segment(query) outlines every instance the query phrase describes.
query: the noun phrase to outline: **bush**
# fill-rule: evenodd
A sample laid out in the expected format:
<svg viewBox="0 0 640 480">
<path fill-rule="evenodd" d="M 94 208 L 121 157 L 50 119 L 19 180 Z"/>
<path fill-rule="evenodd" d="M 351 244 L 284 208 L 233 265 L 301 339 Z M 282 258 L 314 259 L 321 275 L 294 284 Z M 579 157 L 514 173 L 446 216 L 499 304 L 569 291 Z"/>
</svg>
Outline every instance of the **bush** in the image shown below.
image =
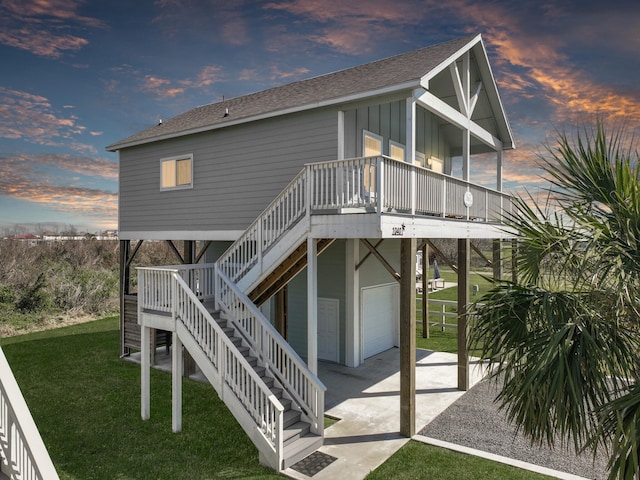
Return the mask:
<svg viewBox="0 0 640 480">
<path fill-rule="evenodd" d="M 12 287 L 8 285 L 0 285 L 0 304 L 13 304 L 15 301 L 15 295 Z"/>
<path fill-rule="evenodd" d="M 40 273 L 32 286 L 26 288 L 16 303 L 16 309 L 23 313 L 35 313 L 46 309 L 49 305 L 49 296 L 44 289 L 46 285 L 45 273 Z"/>
</svg>

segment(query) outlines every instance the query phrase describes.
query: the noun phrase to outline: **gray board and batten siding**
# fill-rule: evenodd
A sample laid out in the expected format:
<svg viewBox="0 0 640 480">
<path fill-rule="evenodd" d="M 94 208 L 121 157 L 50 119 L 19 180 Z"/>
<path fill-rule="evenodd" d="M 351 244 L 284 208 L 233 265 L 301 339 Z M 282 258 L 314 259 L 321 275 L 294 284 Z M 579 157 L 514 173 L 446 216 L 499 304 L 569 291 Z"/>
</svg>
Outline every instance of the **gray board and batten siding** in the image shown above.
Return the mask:
<svg viewBox="0 0 640 480">
<path fill-rule="evenodd" d="M 395 101 L 360 107 L 355 109 L 346 109 L 344 115 L 345 135 L 344 144 L 345 158 L 356 157 L 361 157 L 363 153 L 362 135 L 364 130 L 379 135 L 383 138 L 383 154 L 389 155 L 389 140 L 404 145 L 406 141 L 406 100 Z M 436 157 L 444 161 L 445 172 L 450 172 L 451 166 L 450 148 L 440 126 L 440 120 L 432 113 L 418 106 L 416 110 L 416 151 L 424 154 L 427 159 L 431 156 Z"/>
<path fill-rule="evenodd" d="M 243 231 L 301 170 L 306 163 L 336 160 L 338 148 L 337 113 L 335 107 L 282 116 L 263 121 L 253 122 L 128 148 L 120 149 L 120 226 L 121 238 L 127 238 L 127 232 L 147 232 L 153 239 L 153 232 L 201 232 L 201 239 L 215 239 L 214 232 Z M 160 191 L 160 160 L 165 157 L 193 154 L 193 188 Z"/>
</svg>

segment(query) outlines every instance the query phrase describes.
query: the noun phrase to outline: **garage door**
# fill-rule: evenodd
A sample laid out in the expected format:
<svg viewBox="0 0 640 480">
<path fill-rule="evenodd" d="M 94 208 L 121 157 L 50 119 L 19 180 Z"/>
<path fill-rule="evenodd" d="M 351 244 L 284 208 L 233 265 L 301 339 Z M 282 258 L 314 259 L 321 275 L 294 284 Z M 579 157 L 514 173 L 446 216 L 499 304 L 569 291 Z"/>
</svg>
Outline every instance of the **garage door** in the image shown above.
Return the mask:
<svg viewBox="0 0 640 480">
<path fill-rule="evenodd" d="M 362 328 L 363 358 L 365 359 L 397 345 L 397 326 L 399 315 L 399 287 L 397 283 L 372 287 L 363 288 L 361 296 L 362 300 Z"/>
</svg>

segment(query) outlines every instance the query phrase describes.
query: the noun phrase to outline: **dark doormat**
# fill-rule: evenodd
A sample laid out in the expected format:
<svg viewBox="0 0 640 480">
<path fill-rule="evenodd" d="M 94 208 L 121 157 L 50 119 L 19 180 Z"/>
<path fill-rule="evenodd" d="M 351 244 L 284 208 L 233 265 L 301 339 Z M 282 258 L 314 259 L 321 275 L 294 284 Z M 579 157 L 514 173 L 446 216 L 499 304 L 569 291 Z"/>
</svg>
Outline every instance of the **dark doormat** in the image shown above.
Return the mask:
<svg viewBox="0 0 640 480">
<path fill-rule="evenodd" d="M 309 477 L 312 477 L 335 461 L 337 458 L 327 454 L 317 451 L 316 451 L 295 464 L 291 466 L 291 468 Z"/>
</svg>

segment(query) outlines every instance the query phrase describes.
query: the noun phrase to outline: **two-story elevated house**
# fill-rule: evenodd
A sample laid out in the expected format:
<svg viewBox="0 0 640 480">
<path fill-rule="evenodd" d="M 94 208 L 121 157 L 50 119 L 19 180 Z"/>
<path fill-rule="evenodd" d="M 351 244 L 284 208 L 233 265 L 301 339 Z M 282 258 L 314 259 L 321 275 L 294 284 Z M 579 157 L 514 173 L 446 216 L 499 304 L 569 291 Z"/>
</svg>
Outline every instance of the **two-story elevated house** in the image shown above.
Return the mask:
<svg viewBox="0 0 640 480">
<path fill-rule="evenodd" d="M 122 279 L 122 353 L 142 351 L 142 417 L 149 416 L 150 337 L 157 329 L 173 333 L 174 401 L 174 430 L 180 430 L 180 375 L 184 350 L 195 361 L 257 446 L 262 462 L 280 471 L 323 444 L 324 387 L 316 372 L 318 359 L 357 367 L 364 359 L 397 345 L 400 349 L 402 375 L 401 398 L 409 406 L 414 387 L 410 373 L 415 363 L 415 251 L 432 238 L 458 239 L 461 313 L 468 300 L 469 241 L 475 238 L 499 239 L 506 236 L 500 225 L 501 214 L 511 206 L 510 197 L 502 193 L 502 152 L 515 146 L 504 112 L 482 40 L 477 34 L 348 69 L 208 105 L 200 106 L 107 147 L 120 154 L 119 224 Z M 136 298 L 130 294 L 130 263 L 143 240 L 184 241 L 181 266 L 139 268 Z M 468 359 L 465 349 L 465 318 L 460 317 L 459 387 L 468 388 Z M 473 155 L 482 162 L 482 171 L 496 171 L 489 186 L 474 182 Z M 415 430 L 410 409 L 401 408 L 400 429 L 407 436 Z M 456 161 L 462 166 L 460 174 L 451 175 Z"/>
</svg>

